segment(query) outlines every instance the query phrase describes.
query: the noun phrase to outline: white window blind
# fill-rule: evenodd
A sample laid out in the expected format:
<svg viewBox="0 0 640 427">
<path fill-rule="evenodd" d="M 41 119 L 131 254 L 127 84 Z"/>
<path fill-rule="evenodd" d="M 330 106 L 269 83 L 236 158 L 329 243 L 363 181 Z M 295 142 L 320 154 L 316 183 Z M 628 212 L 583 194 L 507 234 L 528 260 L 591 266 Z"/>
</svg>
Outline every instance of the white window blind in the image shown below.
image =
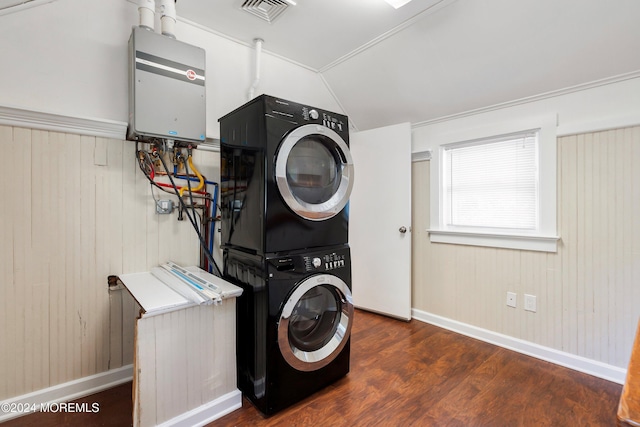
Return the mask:
<svg viewBox="0 0 640 427">
<path fill-rule="evenodd" d="M 538 131 L 528 131 L 521 133 L 446 146 L 444 150 L 443 179 L 445 188 L 443 204 L 445 225 L 448 229 L 476 229 L 480 228 L 530 232 L 535 232 L 539 227 L 538 158 Z"/>
</svg>

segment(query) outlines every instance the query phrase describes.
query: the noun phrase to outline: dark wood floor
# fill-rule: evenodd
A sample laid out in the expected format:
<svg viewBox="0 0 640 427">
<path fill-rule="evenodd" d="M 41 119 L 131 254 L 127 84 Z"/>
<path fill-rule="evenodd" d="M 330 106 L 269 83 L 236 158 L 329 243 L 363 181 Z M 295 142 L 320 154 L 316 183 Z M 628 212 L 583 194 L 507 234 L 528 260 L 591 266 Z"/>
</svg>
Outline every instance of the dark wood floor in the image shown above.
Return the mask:
<svg viewBox="0 0 640 427">
<path fill-rule="evenodd" d="M 242 408 L 212 423 L 208 427 L 253 425 L 264 426 L 371 426 L 375 425 L 410 426 L 617 426 L 616 411 L 622 386 L 513 352 L 416 321 L 405 323 L 362 311 L 356 311 L 352 337 L 352 371 L 343 379 L 288 409 L 266 419 L 245 399 Z M 131 383 L 82 399 L 83 402 L 100 402 L 99 414 L 35 414 L 7 422 L 5 426 L 131 426 Z"/>
</svg>

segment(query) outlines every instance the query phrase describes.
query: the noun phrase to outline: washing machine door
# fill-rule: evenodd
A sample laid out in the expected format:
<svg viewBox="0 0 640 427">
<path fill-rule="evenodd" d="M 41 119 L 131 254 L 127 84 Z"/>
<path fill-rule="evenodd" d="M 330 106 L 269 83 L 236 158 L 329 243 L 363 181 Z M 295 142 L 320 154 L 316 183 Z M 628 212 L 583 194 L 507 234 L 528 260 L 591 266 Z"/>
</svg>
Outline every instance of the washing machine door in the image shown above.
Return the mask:
<svg viewBox="0 0 640 427">
<path fill-rule="evenodd" d="M 281 143 L 275 161 L 275 174 L 277 186 L 286 204 L 298 215 L 308 220 L 319 221 L 328 219 L 339 213 L 347 205 L 353 185 L 353 161 L 347 144 L 336 132 L 322 125 L 308 124 L 295 129 L 287 135 Z"/>
<path fill-rule="evenodd" d="M 282 356 L 292 367 L 301 371 L 314 371 L 327 365 L 339 355 L 348 341 L 352 325 L 354 309 L 351 293 L 347 285 L 338 277 L 326 274 L 311 276 L 303 281 L 296 287 L 283 307 L 278 325 L 278 343 Z"/>
</svg>

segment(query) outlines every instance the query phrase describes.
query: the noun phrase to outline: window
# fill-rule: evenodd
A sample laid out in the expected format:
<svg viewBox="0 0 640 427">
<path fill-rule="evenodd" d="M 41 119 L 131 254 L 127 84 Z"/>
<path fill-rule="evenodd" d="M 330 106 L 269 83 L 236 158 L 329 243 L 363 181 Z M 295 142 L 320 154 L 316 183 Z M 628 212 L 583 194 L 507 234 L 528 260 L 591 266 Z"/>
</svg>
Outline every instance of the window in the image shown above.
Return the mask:
<svg viewBox="0 0 640 427">
<path fill-rule="evenodd" d="M 520 116 L 497 111 L 453 120 L 428 129 L 428 146 L 433 152 L 430 163 L 430 225 L 429 234 L 431 242 L 553 252 L 557 252 L 556 206 L 556 115 Z"/>
<path fill-rule="evenodd" d="M 510 232 L 531 233 L 539 230 L 538 167 L 537 155 L 538 149 L 538 130 L 468 142 L 449 144 L 443 148 L 443 171 L 444 195 L 443 212 L 445 228 L 453 230 L 468 230 L 490 232 Z"/>
</svg>

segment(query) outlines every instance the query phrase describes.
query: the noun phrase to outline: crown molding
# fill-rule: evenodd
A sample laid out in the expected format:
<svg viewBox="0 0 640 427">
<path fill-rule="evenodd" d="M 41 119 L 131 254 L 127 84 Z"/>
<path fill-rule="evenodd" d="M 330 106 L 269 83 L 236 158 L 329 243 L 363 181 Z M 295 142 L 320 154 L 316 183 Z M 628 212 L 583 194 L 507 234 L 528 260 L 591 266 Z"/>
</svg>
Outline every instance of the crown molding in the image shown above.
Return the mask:
<svg viewBox="0 0 640 427">
<path fill-rule="evenodd" d="M 49 112 L 29 110 L 23 108 L 8 106 L 0 106 L 0 124 L 5 125 L 67 133 L 118 139 L 125 139 L 127 127 L 127 123 L 123 122 L 101 119 L 74 117 Z"/>
<path fill-rule="evenodd" d="M 479 114 L 503 109 L 507 108 L 565 95 L 629 80 L 633 79 L 640 78 L 640 70 L 631 72 L 602 79 L 544 93 L 493 105 L 463 112 L 414 123 L 412 125 L 412 129 L 414 129 L 439 123 L 476 115 Z"/>
<path fill-rule="evenodd" d="M 35 7 L 55 1 L 56 0 L 24 0 L 22 1 L 14 1 L 9 3 L 3 7 L 3 3 L 0 2 L 0 16 L 6 15 Z"/>
</svg>

